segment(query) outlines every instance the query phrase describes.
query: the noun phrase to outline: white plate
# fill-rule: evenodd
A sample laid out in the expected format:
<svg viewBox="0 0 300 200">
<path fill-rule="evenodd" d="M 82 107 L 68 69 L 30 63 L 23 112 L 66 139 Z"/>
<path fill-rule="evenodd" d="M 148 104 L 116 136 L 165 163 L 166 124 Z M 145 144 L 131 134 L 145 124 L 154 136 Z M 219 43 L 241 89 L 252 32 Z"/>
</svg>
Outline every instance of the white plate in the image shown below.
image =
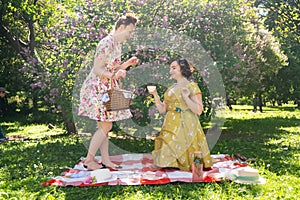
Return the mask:
<svg viewBox="0 0 300 200">
<path fill-rule="evenodd" d="M 95 182 L 99 183 L 102 183 L 114 181 L 118 179 L 118 177 L 114 175 L 111 176 L 111 177 L 104 179 L 99 179 Z"/>
<path fill-rule="evenodd" d="M 212 158 L 218 159 L 225 158 L 226 155 L 224 154 L 214 154 L 216 155 L 211 155 Z"/>
</svg>

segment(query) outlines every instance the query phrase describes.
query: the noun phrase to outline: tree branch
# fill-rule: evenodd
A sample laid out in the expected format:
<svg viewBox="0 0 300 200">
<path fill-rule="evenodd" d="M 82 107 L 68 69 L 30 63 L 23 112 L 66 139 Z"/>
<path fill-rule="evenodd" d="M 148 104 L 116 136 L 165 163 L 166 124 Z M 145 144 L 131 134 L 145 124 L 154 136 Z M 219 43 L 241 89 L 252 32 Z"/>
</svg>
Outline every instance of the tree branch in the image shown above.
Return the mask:
<svg viewBox="0 0 300 200">
<path fill-rule="evenodd" d="M 24 60 L 26 55 L 22 54 L 22 48 L 24 48 L 28 47 L 28 44 L 27 44 L 19 39 L 18 39 L 13 35 L 12 35 L 8 29 L 3 23 L 2 17 L 0 20 L 0 34 L 5 38 L 15 51 L 21 55 Z"/>
</svg>

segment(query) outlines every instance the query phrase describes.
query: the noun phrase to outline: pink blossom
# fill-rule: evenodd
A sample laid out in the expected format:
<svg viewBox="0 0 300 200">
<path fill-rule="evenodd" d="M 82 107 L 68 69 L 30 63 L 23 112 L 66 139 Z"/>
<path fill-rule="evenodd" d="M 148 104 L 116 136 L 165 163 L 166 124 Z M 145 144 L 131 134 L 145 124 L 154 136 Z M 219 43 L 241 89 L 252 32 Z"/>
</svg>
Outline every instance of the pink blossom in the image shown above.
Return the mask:
<svg viewBox="0 0 300 200">
<path fill-rule="evenodd" d="M 164 16 L 163 19 L 163 25 L 164 27 L 168 27 L 168 16 Z"/>
<path fill-rule="evenodd" d="M 67 57 L 63 62 L 63 65 L 66 66 L 67 66 L 68 62 L 68 61 Z"/>
<path fill-rule="evenodd" d="M 30 83 L 30 87 L 33 89 L 37 88 L 37 84 L 36 83 L 32 83 L 31 85 Z"/>
<path fill-rule="evenodd" d="M 29 71 L 28 67 L 25 66 L 20 69 L 18 70 L 21 72 L 28 72 Z"/>
<path fill-rule="evenodd" d="M 135 91 L 135 93 L 137 96 L 144 95 L 145 91 L 143 88 L 137 88 Z"/>
<path fill-rule="evenodd" d="M 134 116 L 136 119 L 144 117 L 143 116 L 143 114 L 142 113 L 138 111 L 139 112 L 136 112 Z"/>
<path fill-rule="evenodd" d="M 238 79 L 235 75 L 231 80 L 231 81 L 236 82 L 238 81 Z"/>
<path fill-rule="evenodd" d="M 54 88 L 50 90 L 50 96 L 59 96 L 59 89 L 58 88 Z"/>
<path fill-rule="evenodd" d="M 235 69 L 240 69 L 241 67 L 240 63 L 239 65 L 238 63 L 235 67 Z"/>
<path fill-rule="evenodd" d="M 49 100 L 52 104 L 53 102 L 54 104 L 55 100 L 54 98 L 50 98 Z"/>
<path fill-rule="evenodd" d="M 144 0 L 139 0 L 137 5 L 140 6 L 141 6 L 147 2 Z"/>
<path fill-rule="evenodd" d="M 89 23 L 86 25 L 86 29 L 87 27 L 88 29 L 93 27 L 93 24 Z"/>
<path fill-rule="evenodd" d="M 156 108 L 154 106 L 152 109 L 151 107 L 148 111 L 148 115 L 150 116 L 154 116 L 156 112 Z"/>
</svg>

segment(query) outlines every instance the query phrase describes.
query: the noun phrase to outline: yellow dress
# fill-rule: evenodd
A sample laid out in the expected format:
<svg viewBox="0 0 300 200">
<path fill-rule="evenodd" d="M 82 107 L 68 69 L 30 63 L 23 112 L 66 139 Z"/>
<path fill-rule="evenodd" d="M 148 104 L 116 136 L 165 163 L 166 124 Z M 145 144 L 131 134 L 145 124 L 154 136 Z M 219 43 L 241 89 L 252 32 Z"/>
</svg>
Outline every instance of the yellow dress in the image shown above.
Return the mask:
<svg viewBox="0 0 300 200">
<path fill-rule="evenodd" d="M 164 100 L 167 105 L 167 111 L 164 122 L 159 135 L 155 140 L 155 145 L 154 150 L 152 153 L 154 164 L 159 167 L 171 167 L 178 168 L 182 170 L 189 171 L 192 169 L 192 165 L 194 158 L 194 152 L 199 151 L 203 151 L 204 167 L 211 167 L 213 163 L 210 154 L 205 135 L 199 121 L 198 115 L 189 110 L 184 100 L 181 95 L 181 87 L 175 90 L 170 87 L 164 95 Z M 191 82 L 184 86 L 189 89 L 191 96 L 201 93 L 197 83 Z"/>
</svg>

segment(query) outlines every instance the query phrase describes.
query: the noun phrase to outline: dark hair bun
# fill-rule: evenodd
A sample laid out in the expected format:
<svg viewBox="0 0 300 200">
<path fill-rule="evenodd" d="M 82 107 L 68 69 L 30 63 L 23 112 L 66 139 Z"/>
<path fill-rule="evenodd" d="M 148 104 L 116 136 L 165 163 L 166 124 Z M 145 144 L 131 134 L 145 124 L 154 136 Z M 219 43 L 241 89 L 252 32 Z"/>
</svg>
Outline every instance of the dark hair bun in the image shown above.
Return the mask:
<svg viewBox="0 0 300 200">
<path fill-rule="evenodd" d="M 192 68 L 189 63 L 186 59 L 177 59 L 176 61 L 180 67 L 181 72 L 182 74 L 185 78 L 189 78 L 192 74 L 192 70 L 191 70 Z"/>
<path fill-rule="evenodd" d="M 131 24 L 136 25 L 137 21 L 137 19 L 134 14 L 135 13 L 128 12 L 130 13 L 127 13 L 123 16 L 118 19 L 115 25 L 115 30 L 119 28 L 122 24 L 123 25 L 127 26 Z"/>
</svg>

